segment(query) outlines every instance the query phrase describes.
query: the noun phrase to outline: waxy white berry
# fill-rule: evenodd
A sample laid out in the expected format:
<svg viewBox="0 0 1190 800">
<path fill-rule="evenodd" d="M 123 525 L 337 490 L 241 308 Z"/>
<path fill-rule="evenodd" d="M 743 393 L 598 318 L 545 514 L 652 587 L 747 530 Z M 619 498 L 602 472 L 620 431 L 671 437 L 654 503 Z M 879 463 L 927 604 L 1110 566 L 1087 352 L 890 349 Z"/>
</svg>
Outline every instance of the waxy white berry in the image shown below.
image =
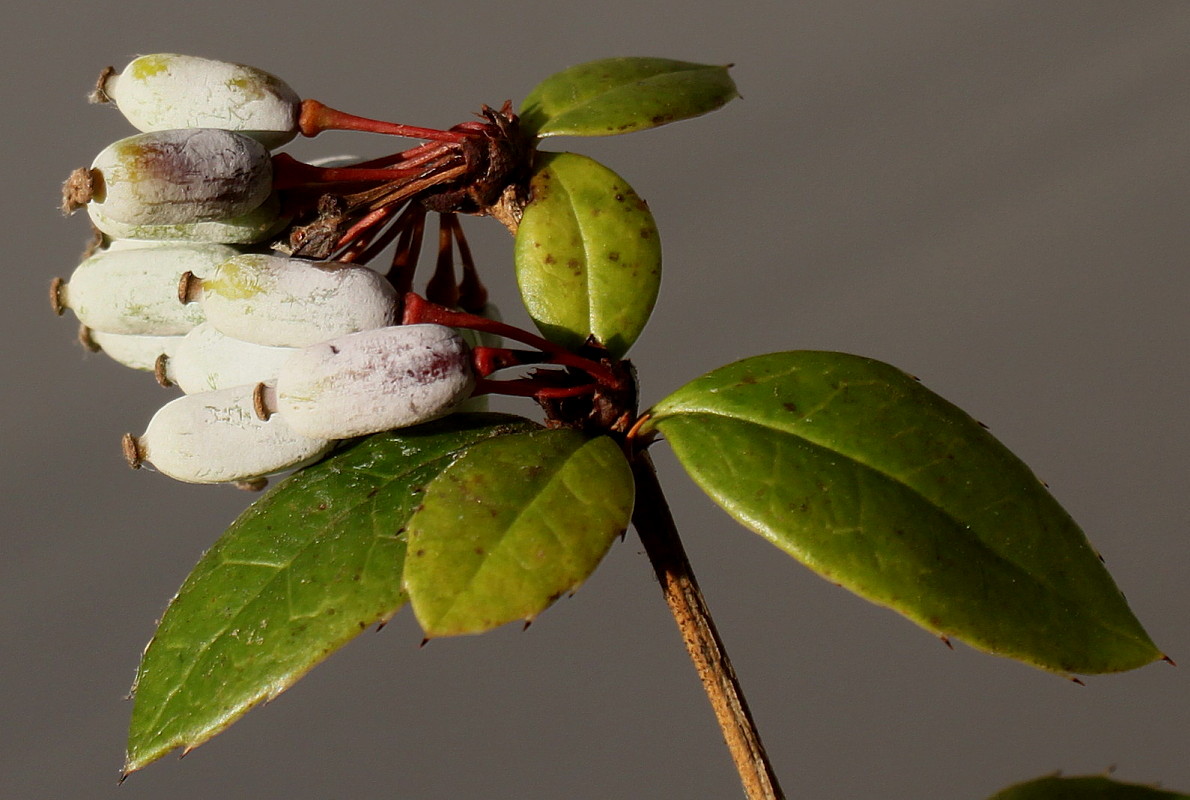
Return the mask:
<svg viewBox="0 0 1190 800">
<path fill-rule="evenodd" d="M 246 136 L 221 129 L 201 128 L 143 133 L 114 142 L 97 156 L 89 172 L 89 185 L 79 194 L 83 176 L 73 175 L 67 186 L 76 194 L 66 200 L 68 210 L 89 194 L 89 200 L 106 218 L 133 225 L 168 225 L 229 218 L 244 214 L 260 206 L 272 192 L 272 162 L 266 147 Z"/>
<path fill-rule="evenodd" d="M 100 205 L 93 203 L 87 204 L 87 212 L 94 226 L 109 237 L 119 240 L 210 242 L 232 244 L 250 244 L 263 241 L 281 231 L 289 221 L 281 212 L 281 204 L 276 194 L 272 194 L 259 206 L 244 214 L 228 218 L 176 224 L 136 224 L 113 220 L 104 213 Z"/>
<path fill-rule="evenodd" d="M 237 131 L 256 139 L 270 149 L 290 141 L 298 133 L 297 120 L 301 99 L 287 84 L 265 71 L 249 66 L 192 56 L 173 54 L 153 54 L 137 57 L 119 73 L 105 72 L 97 86 L 96 100 L 111 99 L 134 127 L 145 132 L 186 128 L 219 128 Z"/>
<path fill-rule="evenodd" d="M 471 394 L 475 381 L 470 359 L 470 349 L 455 330 L 439 325 L 421 324 L 387 327 L 348 335 L 301 349 L 284 362 L 273 389 L 263 391 L 262 406 L 282 418 L 295 430 L 313 437 L 345 438 L 414 425 L 446 415 Z"/>
<path fill-rule="evenodd" d="M 233 338 L 265 345 L 302 347 L 352 332 L 391 325 L 397 321 L 398 294 L 383 276 L 366 267 L 353 264 L 254 254 L 241 254 L 221 264 L 204 280 L 184 280 L 178 294 L 186 302 L 199 301 L 212 325 Z"/>
<path fill-rule="evenodd" d="M 89 330 L 84 326 L 80 331 L 80 341 L 89 349 L 102 352 L 118 363 L 136 370 L 154 371 L 158 362 L 163 355 L 167 356 L 175 350 L 184 337 L 177 335 L 167 335 L 163 336 L 120 334 Z"/>
<path fill-rule="evenodd" d="M 159 377 L 178 386 L 186 395 L 276 379 L 285 360 L 295 352 L 294 348 L 266 346 L 247 342 L 227 336 L 207 322 L 196 326 L 179 341 L 168 356 L 158 362 Z"/>
<path fill-rule="evenodd" d="M 325 454 L 333 445 L 331 441 L 306 437 L 295 432 L 278 416 L 266 421 L 258 418 L 253 405 L 253 386 L 247 385 L 198 394 L 185 395 L 166 404 L 152 418 L 143 436 L 126 435 L 123 442 L 125 455 L 131 467 L 138 468 L 146 460 L 161 472 L 177 480 L 194 483 L 219 483 L 245 481 L 308 464 Z"/>
<path fill-rule="evenodd" d="M 177 298 L 177 285 L 183 273 L 208 274 L 225 261 L 237 255 L 238 251 L 227 245 L 208 243 L 144 243 L 138 247 L 119 245 L 97 252 L 83 261 L 75 270 L 68 283 L 55 282 L 52 293 L 55 311 L 71 308 L 82 323 L 92 330 L 110 333 L 142 335 L 167 335 L 184 334 L 205 319 L 201 307 L 182 305 Z"/>
</svg>

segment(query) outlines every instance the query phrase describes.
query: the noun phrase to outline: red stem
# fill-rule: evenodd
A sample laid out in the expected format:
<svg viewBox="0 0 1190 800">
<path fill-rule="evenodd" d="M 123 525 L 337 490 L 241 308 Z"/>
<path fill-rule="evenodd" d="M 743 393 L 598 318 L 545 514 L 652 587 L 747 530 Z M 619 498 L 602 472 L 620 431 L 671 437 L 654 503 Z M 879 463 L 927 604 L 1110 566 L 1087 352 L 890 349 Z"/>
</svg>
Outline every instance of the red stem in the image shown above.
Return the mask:
<svg viewBox="0 0 1190 800">
<path fill-rule="evenodd" d="M 349 228 L 340 238 L 335 246 L 336 250 L 351 246 L 353 251 L 351 258 L 345 257 L 338 259 L 349 261 L 354 260 L 372 240 L 371 236 L 364 237 L 366 233 L 382 225 L 395 215 L 399 207 L 394 205 L 386 205 L 368 213 Z"/>
<path fill-rule="evenodd" d="M 547 384 L 531 379 L 491 380 L 484 378 L 478 378 L 472 396 L 487 394 L 498 394 L 546 399 L 564 399 L 592 393 L 597 389 L 597 384 L 585 384 L 577 386 L 563 387 Z"/>
<path fill-rule="evenodd" d="M 361 117 L 337 110 L 315 100 L 307 99 L 302 102 L 299 118 L 299 128 L 302 134 L 308 137 L 312 137 L 325 130 L 352 130 L 423 139 L 451 142 L 461 142 L 468 138 L 467 134 L 458 132 L 424 128 L 387 122 Z"/>
<path fill-rule="evenodd" d="M 458 299 L 458 286 L 455 279 L 453 257 L 452 232 L 447 219 L 451 214 L 440 214 L 439 219 L 439 230 L 438 249 L 434 272 L 425 288 L 425 296 L 433 302 L 446 306 L 456 306 Z"/>
<path fill-rule="evenodd" d="M 391 166 L 399 163 L 405 166 L 418 166 L 434 159 L 441 155 L 452 152 L 456 149 L 449 143 L 431 141 L 400 152 L 357 163 L 351 166 L 358 168 L 377 168 Z"/>
<path fill-rule="evenodd" d="M 348 182 L 381 183 L 393 182 L 402 178 L 416 178 L 425 172 L 425 168 L 417 167 L 407 169 L 391 167 L 379 168 L 366 168 L 350 167 L 338 168 L 318 167 L 299 161 L 287 153 L 281 153 L 273 156 L 273 188 L 281 190 L 321 183 L 343 183 Z"/>
<path fill-rule="evenodd" d="M 451 214 L 448 221 L 458 247 L 462 269 L 462 277 L 458 286 L 459 294 L 458 303 L 461 308 L 468 311 L 478 312 L 486 306 L 488 299 L 488 293 L 480 278 L 460 221 L 456 214 Z"/>
<path fill-rule="evenodd" d="M 404 296 L 411 292 L 414 275 L 421 246 L 424 229 L 426 210 L 420 203 L 410 203 L 395 224 L 402 229 L 388 276 L 390 282 L 396 290 Z"/>
<path fill-rule="evenodd" d="M 529 345 L 542 351 L 550 356 L 549 363 L 576 368 L 589 374 L 604 386 L 617 389 L 622 388 L 620 379 L 607 367 L 590 359 L 578 355 L 552 342 L 508 324 L 466 312 L 458 311 L 435 304 L 412 292 L 407 292 L 404 297 L 403 324 L 433 323 L 454 327 L 466 328 L 491 333 Z"/>
</svg>

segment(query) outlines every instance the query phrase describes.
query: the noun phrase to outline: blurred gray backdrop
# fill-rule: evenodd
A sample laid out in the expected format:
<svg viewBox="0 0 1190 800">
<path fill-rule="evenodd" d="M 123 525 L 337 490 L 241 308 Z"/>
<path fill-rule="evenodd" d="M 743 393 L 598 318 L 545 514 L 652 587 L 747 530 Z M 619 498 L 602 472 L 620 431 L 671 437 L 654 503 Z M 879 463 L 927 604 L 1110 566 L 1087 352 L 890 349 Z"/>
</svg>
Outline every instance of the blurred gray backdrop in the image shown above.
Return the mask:
<svg viewBox="0 0 1190 800">
<path fill-rule="evenodd" d="M 550 141 L 601 159 L 627 178 L 655 210 L 664 240 L 666 277 L 656 314 L 634 352 L 646 405 L 701 372 L 746 355 L 791 348 L 840 349 L 895 363 L 980 419 L 1032 466 L 1085 528 L 1154 638 L 1174 658 L 1190 662 L 1187 451 L 1190 122 L 1190 5 L 1185 0 L 712 2 L 708 0 L 382 3 L 98 2 L 83 6 L 48 2 L 9 12 L 3 29 L 4 171 L 10 241 L 3 295 L 3 484 L 0 798 L 733 798 L 741 792 L 719 733 L 636 538 L 618 543 L 587 584 L 532 625 L 418 647 L 420 634 L 408 611 L 379 633 L 367 632 L 285 694 L 179 762 L 171 756 L 116 786 L 130 704 L 122 700 L 155 620 L 194 562 L 250 499 L 232 489 L 187 486 L 122 465 L 119 435 L 142 427 L 169 395 L 146 378 L 78 348 L 72 320 L 49 313 L 47 283 L 76 266 L 86 224 L 56 213 L 59 181 L 129 129 L 116 112 L 84 103 L 98 69 L 147 52 L 183 52 L 250 63 L 277 73 L 303 94 L 358 113 L 442 128 L 465 119 L 483 103 L 517 102 L 542 78 L 573 63 L 614 55 L 650 55 L 732 64 L 743 98 L 709 117 L 619 139 Z M 1162 664 L 1080 685 L 957 645 L 953 652 L 908 622 L 824 582 L 736 524 L 698 494 L 661 445 L 655 449 L 694 563 L 790 798 L 984 798 L 1007 784 L 1052 772 L 1104 772 L 1190 791 L 1190 672 Z M 503 307 L 518 322 L 507 235 L 492 221 L 474 220 L 468 230 Z M 358 134 L 321 137 L 291 148 L 300 155 L 383 152 L 388 143 Z"/>
</svg>

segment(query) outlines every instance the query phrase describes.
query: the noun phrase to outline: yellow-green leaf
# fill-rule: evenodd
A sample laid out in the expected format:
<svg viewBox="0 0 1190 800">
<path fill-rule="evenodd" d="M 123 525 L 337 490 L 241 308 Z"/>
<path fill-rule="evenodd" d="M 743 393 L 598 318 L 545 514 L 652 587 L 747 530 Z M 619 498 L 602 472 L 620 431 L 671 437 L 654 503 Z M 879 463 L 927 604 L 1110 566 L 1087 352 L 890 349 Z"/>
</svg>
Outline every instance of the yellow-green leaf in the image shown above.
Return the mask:
<svg viewBox="0 0 1190 800">
<path fill-rule="evenodd" d="M 599 60 L 571 67 L 548 78 L 534 88 L 524 100 L 520 114 L 522 127 L 530 136 L 543 137 L 563 135 L 596 136 L 613 135 L 651 128 L 704 114 L 718 108 L 739 95 L 726 67 L 649 57 L 624 57 Z"/>
<path fill-rule="evenodd" d="M 544 337 L 573 349 L 592 339 L 607 349 L 614 358 L 623 356 L 645 327 L 657 298 L 661 276 L 661 246 L 657 227 L 648 206 L 619 175 L 590 158 L 570 153 L 541 154 L 531 181 L 531 195 L 516 236 L 514 254 L 518 284 L 526 308 Z"/>
<path fill-rule="evenodd" d="M 428 485 L 419 508 L 408 524 L 409 551 L 405 566 L 405 584 L 414 612 L 428 637 L 480 632 L 514 620 L 531 620 L 563 594 L 573 592 L 597 566 L 615 538 L 626 530 L 633 504 L 633 483 L 630 469 L 618 446 L 607 436 L 591 438 L 573 430 L 549 429 L 494 438 L 475 446 Z"/>
</svg>

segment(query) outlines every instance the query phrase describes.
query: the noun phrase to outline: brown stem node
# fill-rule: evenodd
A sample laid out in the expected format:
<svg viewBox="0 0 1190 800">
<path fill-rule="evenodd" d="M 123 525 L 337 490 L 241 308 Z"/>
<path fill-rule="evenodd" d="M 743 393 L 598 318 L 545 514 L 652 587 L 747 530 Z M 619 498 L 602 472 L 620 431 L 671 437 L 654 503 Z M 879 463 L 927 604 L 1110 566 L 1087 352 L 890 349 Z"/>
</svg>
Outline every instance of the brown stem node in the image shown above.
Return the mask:
<svg viewBox="0 0 1190 800">
<path fill-rule="evenodd" d="M 271 387 L 262 382 L 255 385 L 252 395 L 252 400 L 254 412 L 258 418 L 263 421 L 268 421 L 273 413 L 272 403 L 270 401 Z"/>
<path fill-rule="evenodd" d="M 64 313 L 66 306 L 64 291 L 67 285 L 65 280 L 60 277 L 55 277 L 51 282 L 49 294 L 52 309 L 55 315 L 61 316 Z"/>
<path fill-rule="evenodd" d="M 145 452 L 138 439 L 132 433 L 126 433 L 122 438 L 122 448 L 124 457 L 129 466 L 133 469 L 140 469 L 145 458 Z"/>
<path fill-rule="evenodd" d="M 111 66 L 107 66 L 101 72 L 92 91 L 88 97 L 88 101 L 93 104 L 105 104 L 113 101 L 107 91 L 106 85 L 112 76 L 116 74 L 115 68 Z"/>
<path fill-rule="evenodd" d="M 101 177 L 91 168 L 81 167 L 74 170 L 63 184 L 61 209 L 64 215 L 68 215 L 84 206 L 94 198 L 96 190 L 96 184 Z"/>
<path fill-rule="evenodd" d="M 153 373 L 155 379 L 160 386 L 167 388 L 174 386 L 174 382 L 168 378 L 168 366 L 169 356 L 165 353 L 160 353 L 154 361 Z"/>
<path fill-rule="evenodd" d="M 80 324 L 77 335 L 77 339 L 80 345 L 90 352 L 98 352 L 102 349 L 92 336 L 92 330 L 84 324 Z"/>
<path fill-rule="evenodd" d="M 179 281 L 178 290 L 178 298 L 181 303 L 187 304 L 199 301 L 202 295 L 202 280 L 195 276 L 192 271 L 186 271 L 182 275 Z"/>
</svg>

